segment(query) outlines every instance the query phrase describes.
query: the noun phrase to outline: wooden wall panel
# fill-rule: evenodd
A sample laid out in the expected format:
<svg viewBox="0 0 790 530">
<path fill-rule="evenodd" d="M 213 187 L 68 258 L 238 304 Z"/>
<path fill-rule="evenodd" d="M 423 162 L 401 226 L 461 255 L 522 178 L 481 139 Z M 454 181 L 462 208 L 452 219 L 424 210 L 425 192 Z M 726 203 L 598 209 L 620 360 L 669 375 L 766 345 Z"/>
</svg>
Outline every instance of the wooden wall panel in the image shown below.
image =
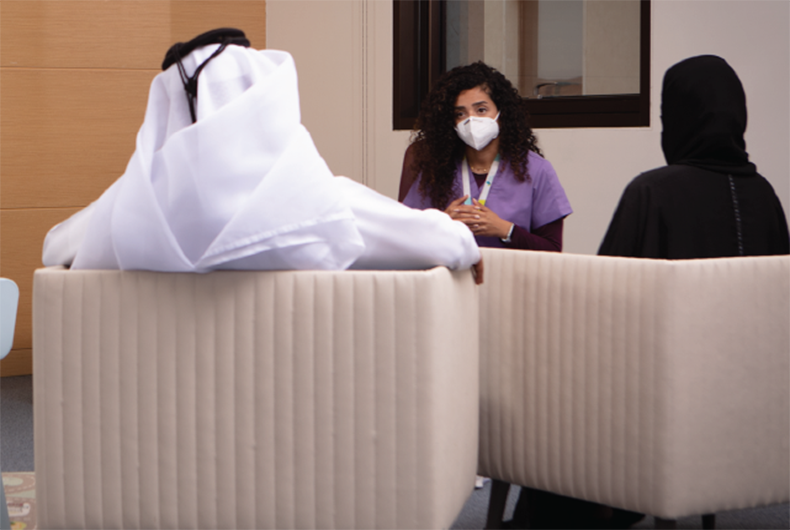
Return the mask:
<svg viewBox="0 0 790 530">
<path fill-rule="evenodd" d="M 159 67 L 165 52 L 172 43 L 170 31 L 170 2 L 158 0 L 115 0 L 107 1 L 85 0 L 1 0 L 0 7 L 2 30 L 0 34 L 0 66 L 59 68 L 106 68 L 155 69 Z"/>
<path fill-rule="evenodd" d="M 221 27 L 233 27 L 243 30 L 251 43 L 251 47 L 258 49 L 266 49 L 265 20 L 266 6 L 264 1 L 248 0 L 200 0 L 180 1 L 176 0 L 171 3 L 171 32 L 172 42 L 191 40 L 195 36 L 208 30 Z"/>
<path fill-rule="evenodd" d="M 219 27 L 238 27 L 246 32 L 254 48 L 266 48 L 264 0 L 1 0 L 0 5 L 0 275 L 14 279 L 20 285 L 20 305 L 13 351 L 0 365 L 0 375 L 20 375 L 31 371 L 32 280 L 34 270 L 41 265 L 41 251 L 45 234 L 53 226 L 97 198 L 124 170 L 133 152 L 136 135 L 143 119 L 151 80 L 158 74 L 165 52 L 175 42 L 188 40 L 204 31 Z"/>
<path fill-rule="evenodd" d="M 3 69 L 0 96 L 0 144 L 2 151 L 0 162 L 0 208 L 65 207 L 85 205 L 94 200 L 123 173 L 135 147 L 136 134 L 143 120 L 150 83 L 157 72 L 148 70 L 28 69 Z"/>
<path fill-rule="evenodd" d="M 188 40 L 205 31 L 220 27 L 235 27 L 244 30 L 254 48 L 265 49 L 265 2 L 252 0 L 175 0 L 171 2 L 159 0 L 115 0 L 107 1 L 85 0 L 3 0 L 0 4 L 0 18 L 2 25 L 0 36 L 0 66 L 59 68 L 105 68 L 158 69 L 167 50 L 173 43 Z"/>
<path fill-rule="evenodd" d="M 7 357 L 0 361 L 0 377 L 6 377 L 26 375 L 32 374 L 32 349 L 20 349 L 11 351 Z"/>
</svg>

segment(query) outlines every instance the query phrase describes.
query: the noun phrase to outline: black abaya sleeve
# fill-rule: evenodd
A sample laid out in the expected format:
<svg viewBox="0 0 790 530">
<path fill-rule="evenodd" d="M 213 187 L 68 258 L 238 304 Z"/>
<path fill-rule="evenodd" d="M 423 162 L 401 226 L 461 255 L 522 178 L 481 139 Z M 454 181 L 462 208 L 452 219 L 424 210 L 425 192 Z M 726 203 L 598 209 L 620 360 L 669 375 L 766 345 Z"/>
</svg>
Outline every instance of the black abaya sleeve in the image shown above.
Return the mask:
<svg viewBox="0 0 790 530">
<path fill-rule="evenodd" d="M 651 191 L 649 187 L 642 184 L 639 177 L 629 184 L 623 193 L 598 252 L 599 255 L 634 257 L 661 257 L 662 235 L 660 213 L 651 199 Z"/>
</svg>

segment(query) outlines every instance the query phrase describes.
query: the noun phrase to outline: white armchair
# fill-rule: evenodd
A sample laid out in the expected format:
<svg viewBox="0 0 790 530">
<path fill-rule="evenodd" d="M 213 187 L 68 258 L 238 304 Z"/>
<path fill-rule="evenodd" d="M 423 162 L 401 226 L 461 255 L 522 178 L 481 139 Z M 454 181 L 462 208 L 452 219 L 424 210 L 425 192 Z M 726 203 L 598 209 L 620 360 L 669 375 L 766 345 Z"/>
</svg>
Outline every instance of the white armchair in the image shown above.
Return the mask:
<svg viewBox="0 0 790 530">
<path fill-rule="evenodd" d="M 790 498 L 790 256 L 671 261 L 492 250 L 483 250 L 487 279 L 481 290 L 481 401 L 479 473 L 499 480 L 656 516 L 660 525 L 671 526 L 678 517 L 785 502 Z M 493 498 L 489 523 L 501 518 L 502 498 Z"/>
<path fill-rule="evenodd" d="M 437 268 L 426 271 L 225 271 L 206 274 L 68 270 L 49 267 L 35 272 L 33 305 L 35 461 L 39 528 L 443 528 L 451 525 L 474 486 L 477 455 L 478 387 L 477 293 L 470 272 Z"/>
</svg>

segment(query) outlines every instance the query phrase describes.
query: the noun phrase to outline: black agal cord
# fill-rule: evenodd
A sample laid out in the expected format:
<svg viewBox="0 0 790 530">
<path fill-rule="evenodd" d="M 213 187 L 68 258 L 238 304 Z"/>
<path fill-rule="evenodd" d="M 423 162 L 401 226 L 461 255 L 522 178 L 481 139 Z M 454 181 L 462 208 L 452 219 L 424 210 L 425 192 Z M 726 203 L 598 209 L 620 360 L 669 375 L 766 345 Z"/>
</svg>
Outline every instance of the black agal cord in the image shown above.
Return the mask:
<svg viewBox="0 0 790 530">
<path fill-rule="evenodd" d="M 205 65 L 223 51 L 227 45 L 231 44 L 249 47 L 250 43 L 243 31 L 232 28 L 219 28 L 204 33 L 185 43 L 175 43 L 167 52 L 162 65 L 162 70 L 167 70 L 172 64 L 176 63 L 184 86 L 193 124 L 197 121 L 195 105 L 197 99 L 198 77 Z M 210 44 L 220 44 L 216 51 L 197 68 L 191 77 L 187 75 L 186 71 L 182 63 L 182 58 L 198 48 Z"/>
</svg>

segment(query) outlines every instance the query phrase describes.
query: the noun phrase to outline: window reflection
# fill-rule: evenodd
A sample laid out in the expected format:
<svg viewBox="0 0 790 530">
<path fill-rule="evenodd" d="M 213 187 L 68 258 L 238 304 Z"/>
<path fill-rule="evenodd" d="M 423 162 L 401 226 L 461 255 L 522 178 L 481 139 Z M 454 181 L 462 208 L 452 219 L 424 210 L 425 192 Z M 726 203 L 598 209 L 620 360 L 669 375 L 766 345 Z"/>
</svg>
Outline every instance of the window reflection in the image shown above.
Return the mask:
<svg viewBox="0 0 790 530">
<path fill-rule="evenodd" d="M 640 94 L 640 0 L 447 0 L 445 12 L 445 64 L 447 69 L 481 60 L 495 67 L 516 84 L 524 97 L 538 98 L 587 95 Z"/>
</svg>

